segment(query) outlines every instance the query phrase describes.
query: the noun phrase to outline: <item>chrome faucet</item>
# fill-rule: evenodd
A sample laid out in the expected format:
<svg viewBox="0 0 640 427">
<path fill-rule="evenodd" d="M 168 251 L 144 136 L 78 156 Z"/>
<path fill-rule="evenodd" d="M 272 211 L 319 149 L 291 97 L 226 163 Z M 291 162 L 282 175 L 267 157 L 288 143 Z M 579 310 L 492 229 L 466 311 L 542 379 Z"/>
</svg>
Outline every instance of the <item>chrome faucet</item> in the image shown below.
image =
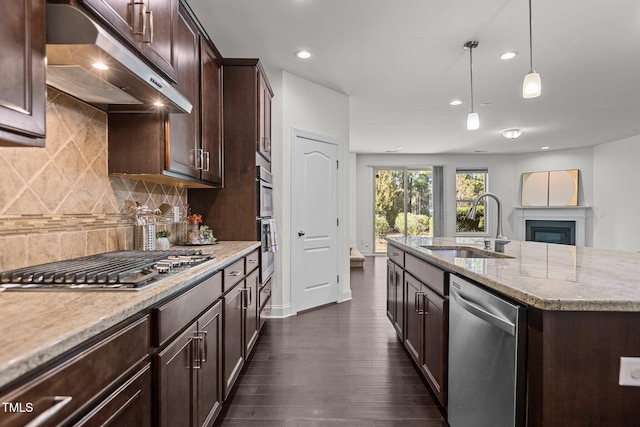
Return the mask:
<svg viewBox="0 0 640 427">
<path fill-rule="evenodd" d="M 498 210 L 497 228 L 496 232 L 495 245 L 495 252 L 504 253 L 504 246 L 511 242 L 503 235 L 502 222 L 502 214 L 501 203 L 499 199 L 496 194 L 489 192 L 485 192 L 476 197 L 473 202 L 472 207 L 467 217 L 467 218 L 472 220 L 475 219 L 477 208 L 478 202 L 484 197 L 488 197 L 492 198 L 497 202 Z"/>
</svg>

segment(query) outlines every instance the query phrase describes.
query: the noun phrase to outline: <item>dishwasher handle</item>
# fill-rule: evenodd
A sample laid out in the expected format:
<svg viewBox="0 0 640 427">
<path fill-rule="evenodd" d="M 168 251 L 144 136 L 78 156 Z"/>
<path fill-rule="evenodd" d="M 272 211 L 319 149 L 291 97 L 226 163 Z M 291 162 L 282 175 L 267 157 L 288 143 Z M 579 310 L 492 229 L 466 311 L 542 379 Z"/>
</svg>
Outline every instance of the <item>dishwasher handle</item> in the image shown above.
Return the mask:
<svg viewBox="0 0 640 427">
<path fill-rule="evenodd" d="M 497 327 L 513 336 L 516 336 L 516 325 L 506 319 L 497 316 L 489 312 L 483 307 L 464 298 L 462 294 L 459 291 L 452 287 L 450 290 L 450 294 L 457 303 L 465 310 L 488 323 Z"/>
</svg>

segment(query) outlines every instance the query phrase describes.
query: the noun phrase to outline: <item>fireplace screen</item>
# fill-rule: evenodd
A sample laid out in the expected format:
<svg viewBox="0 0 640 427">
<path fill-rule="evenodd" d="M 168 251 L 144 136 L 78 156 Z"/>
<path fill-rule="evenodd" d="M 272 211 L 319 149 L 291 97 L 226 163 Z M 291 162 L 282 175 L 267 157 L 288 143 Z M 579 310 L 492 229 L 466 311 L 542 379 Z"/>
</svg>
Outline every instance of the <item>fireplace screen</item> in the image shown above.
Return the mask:
<svg viewBox="0 0 640 427">
<path fill-rule="evenodd" d="M 576 222 L 574 221 L 537 220 L 526 220 L 526 240 L 531 241 L 570 245 L 575 245 L 575 236 Z"/>
</svg>

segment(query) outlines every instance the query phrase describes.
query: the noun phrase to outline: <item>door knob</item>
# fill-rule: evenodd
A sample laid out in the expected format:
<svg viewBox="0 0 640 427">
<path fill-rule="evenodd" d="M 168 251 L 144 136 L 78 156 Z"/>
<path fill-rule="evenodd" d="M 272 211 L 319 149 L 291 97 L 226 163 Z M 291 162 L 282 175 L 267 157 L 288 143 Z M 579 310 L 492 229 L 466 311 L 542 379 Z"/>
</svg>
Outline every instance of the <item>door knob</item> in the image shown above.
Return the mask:
<svg viewBox="0 0 640 427">
<path fill-rule="evenodd" d="M 298 236 L 304 236 L 305 234 L 306 233 L 302 230 L 301 229 L 298 233 Z"/>
</svg>

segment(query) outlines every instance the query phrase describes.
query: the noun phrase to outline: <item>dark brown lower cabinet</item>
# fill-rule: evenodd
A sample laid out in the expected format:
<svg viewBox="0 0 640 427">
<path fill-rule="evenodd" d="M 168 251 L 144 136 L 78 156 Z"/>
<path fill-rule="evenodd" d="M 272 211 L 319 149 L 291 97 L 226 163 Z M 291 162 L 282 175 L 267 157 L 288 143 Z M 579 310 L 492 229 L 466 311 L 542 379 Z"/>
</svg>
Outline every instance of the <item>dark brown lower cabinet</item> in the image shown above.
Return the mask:
<svg viewBox="0 0 640 427">
<path fill-rule="evenodd" d="M 224 399 L 228 396 L 240 372 L 244 362 L 243 320 L 244 314 L 244 301 L 243 296 L 245 292 L 244 285 L 244 281 L 239 281 L 224 297 L 224 370 Z"/>
<path fill-rule="evenodd" d="M 259 270 L 255 269 L 245 280 L 245 313 L 244 336 L 244 352 L 245 358 L 249 355 L 258 338 L 260 329 L 259 316 L 259 304 L 260 298 L 259 294 L 260 286 Z"/>
<path fill-rule="evenodd" d="M 403 312 L 404 302 L 403 269 L 390 260 L 387 260 L 387 316 L 392 323 L 399 337 L 402 339 L 404 335 L 404 314 Z"/>
<path fill-rule="evenodd" d="M 149 363 L 144 368 L 106 399 L 95 409 L 75 425 L 84 427 L 101 426 L 125 426 L 148 427 L 152 426 L 151 411 L 151 402 L 152 398 L 151 383 L 151 369 Z"/>
<path fill-rule="evenodd" d="M 432 390 L 443 407 L 446 407 L 446 371 L 448 342 L 447 337 L 447 300 L 436 293 L 429 287 L 405 271 L 404 275 L 405 305 L 405 336 L 404 341 L 405 347 L 430 385 Z"/>
<path fill-rule="evenodd" d="M 90 343 L 75 350 L 67 357 L 23 383 L 0 395 L 0 401 L 22 406 L 23 410 L 7 411 L 0 408 L 0 427 L 8 427 L 70 425 L 82 420 L 79 424 L 89 426 L 113 423 L 118 419 L 124 422 L 110 425 L 149 425 L 151 413 L 151 381 L 148 371 L 150 326 L 149 315 L 114 327 Z M 30 411 L 26 406 L 29 402 L 32 406 Z M 137 420 L 132 424 L 125 421 Z"/>
<path fill-rule="evenodd" d="M 218 301 L 161 351 L 156 357 L 158 377 L 158 409 L 159 425 L 168 427 L 179 426 L 211 426 L 221 406 L 222 398 L 221 384 L 219 380 L 221 370 L 222 310 L 222 302 Z"/>
</svg>

